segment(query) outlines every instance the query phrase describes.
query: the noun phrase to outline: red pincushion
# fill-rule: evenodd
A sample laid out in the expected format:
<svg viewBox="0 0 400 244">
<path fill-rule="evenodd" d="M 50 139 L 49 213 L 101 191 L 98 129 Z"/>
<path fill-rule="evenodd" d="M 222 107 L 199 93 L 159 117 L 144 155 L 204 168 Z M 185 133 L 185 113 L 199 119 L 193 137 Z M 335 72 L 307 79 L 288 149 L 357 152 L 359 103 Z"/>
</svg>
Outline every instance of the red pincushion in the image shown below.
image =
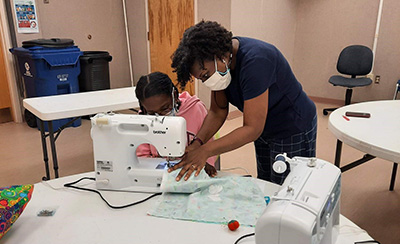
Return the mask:
<svg viewBox="0 0 400 244">
<path fill-rule="evenodd" d="M 238 221 L 234 220 L 231 220 L 228 224 L 228 228 L 232 231 L 234 231 L 239 228 L 240 225 Z"/>
</svg>

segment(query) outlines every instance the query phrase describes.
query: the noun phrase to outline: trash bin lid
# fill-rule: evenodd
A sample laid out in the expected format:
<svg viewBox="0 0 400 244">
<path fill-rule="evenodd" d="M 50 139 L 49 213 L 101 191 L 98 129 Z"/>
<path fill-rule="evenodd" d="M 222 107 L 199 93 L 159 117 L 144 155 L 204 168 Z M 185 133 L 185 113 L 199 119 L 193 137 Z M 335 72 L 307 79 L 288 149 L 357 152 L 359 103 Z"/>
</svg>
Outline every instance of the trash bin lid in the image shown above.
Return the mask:
<svg viewBox="0 0 400 244">
<path fill-rule="evenodd" d="M 88 61 L 89 63 L 94 60 L 104 59 L 108 61 L 109 63 L 112 59 L 112 56 L 108 54 L 110 53 L 106 51 L 84 51 L 82 56 L 80 58 L 81 60 Z"/>
<path fill-rule="evenodd" d="M 66 39 L 53 38 L 49 39 L 38 39 L 30 40 L 22 42 L 22 46 L 25 48 L 33 47 L 38 46 L 42 47 L 55 48 L 60 48 L 69 47 L 74 45 L 74 41 L 71 39 Z"/>
<path fill-rule="evenodd" d="M 82 56 L 80 57 L 83 58 L 108 58 L 110 56 L 108 52 L 106 51 L 84 51 Z"/>
</svg>

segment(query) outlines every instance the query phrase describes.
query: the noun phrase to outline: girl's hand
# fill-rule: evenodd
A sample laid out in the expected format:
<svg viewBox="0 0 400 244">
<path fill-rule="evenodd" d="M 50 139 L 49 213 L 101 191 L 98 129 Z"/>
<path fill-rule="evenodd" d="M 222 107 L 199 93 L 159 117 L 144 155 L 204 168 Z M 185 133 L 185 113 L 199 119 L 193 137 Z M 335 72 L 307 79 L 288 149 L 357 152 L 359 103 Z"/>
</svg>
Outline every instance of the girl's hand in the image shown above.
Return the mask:
<svg viewBox="0 0 400 244">
<path fill-rule="evenodd" d="M 215 167 L 207 163 L 206 162 L 205 168 L 204 168 L 206 173 L 211 177 L 215 177 L 217 175 L 217 171 Z"/>
</svg>

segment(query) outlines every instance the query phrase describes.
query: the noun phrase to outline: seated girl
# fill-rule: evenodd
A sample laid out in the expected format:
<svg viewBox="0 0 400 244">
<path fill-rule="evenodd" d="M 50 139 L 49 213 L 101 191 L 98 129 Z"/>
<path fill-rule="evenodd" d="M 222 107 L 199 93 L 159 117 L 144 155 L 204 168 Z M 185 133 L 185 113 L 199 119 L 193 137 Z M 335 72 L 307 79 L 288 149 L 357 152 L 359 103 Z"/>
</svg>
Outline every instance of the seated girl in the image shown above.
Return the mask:
<svg viewBox="0 0 400 244">
<path fill-rule="evenodd" d="M 166 74 L 159 72 L 154 72 L 140 78 L 136 86 L 136 97 L 138 98 L 140 107 L 140 114 L 167 116 L 180 116 L 186 119 L 187 131 L 191 142 L 202 143 L 201 141 L 197 142 L 196 135 L 200 128 L 207 114 L 207 110 L 204 104 L 196 96 L 192 96 L 186 91 L 180 94 L 170 79 Z M 149 144 L 143 144 L 137 148 L 137 156 L 148 157 L 160 157 L 155 147 Z M 215 156 L 208 158 L 205 168 L 205 170 L 211 177 L 216 176 L 217 172 L 214 166 L 216 158 Z"/>
</svg>

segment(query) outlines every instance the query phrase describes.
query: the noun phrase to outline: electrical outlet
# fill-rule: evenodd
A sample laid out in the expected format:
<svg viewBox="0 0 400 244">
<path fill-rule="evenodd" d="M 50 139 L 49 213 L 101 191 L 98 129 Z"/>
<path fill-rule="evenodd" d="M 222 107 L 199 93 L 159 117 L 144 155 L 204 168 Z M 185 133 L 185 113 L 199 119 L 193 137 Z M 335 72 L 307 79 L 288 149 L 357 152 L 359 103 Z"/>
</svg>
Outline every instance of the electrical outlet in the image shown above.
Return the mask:
<svg viewBox="0 0 400 244">
<path fill-rule="evenodd" d="M 379 84 L 380 82 L 380 77 L 378 74 L 375 78 L 375 84 Z"/>
</svg>

